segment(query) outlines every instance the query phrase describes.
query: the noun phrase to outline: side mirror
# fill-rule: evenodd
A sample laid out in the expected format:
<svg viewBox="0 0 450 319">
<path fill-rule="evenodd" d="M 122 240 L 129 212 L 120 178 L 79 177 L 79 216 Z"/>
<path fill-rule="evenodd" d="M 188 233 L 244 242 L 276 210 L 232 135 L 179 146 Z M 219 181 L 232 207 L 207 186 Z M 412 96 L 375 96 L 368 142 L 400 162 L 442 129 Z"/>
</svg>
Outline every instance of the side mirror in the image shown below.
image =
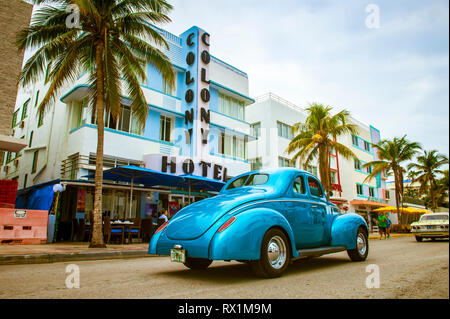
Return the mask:
<svg viewBox="0 0 450 319">
<path fill-rule="evenodd" d="M 328 196 L 329 198 L 333 196 L 334 192 L 333 194 L 333 191 L 329 191 L 328 194 Z"/>
</svg>

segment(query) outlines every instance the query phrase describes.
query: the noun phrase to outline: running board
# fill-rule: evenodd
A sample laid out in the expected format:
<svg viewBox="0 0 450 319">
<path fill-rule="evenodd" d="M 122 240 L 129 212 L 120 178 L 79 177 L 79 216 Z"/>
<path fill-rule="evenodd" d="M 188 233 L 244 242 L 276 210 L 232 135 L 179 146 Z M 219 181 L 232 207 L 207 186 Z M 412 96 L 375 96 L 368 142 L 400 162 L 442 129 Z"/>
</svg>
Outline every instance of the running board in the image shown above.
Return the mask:
<svg viewBox="0 0 450 319">
<path fill-rule="evenodd" d="M 308 257 L 316 257 L 321 256 L 327 254 L 339 252 L 344 251 L 347 249 L 345 246 L 336 246 L 332 247 L 324 247 L 308 249 L 302 249 L 298 250 L 299 256 L 299 257 L 293 259 L 307 258 Z"/>
</svg>

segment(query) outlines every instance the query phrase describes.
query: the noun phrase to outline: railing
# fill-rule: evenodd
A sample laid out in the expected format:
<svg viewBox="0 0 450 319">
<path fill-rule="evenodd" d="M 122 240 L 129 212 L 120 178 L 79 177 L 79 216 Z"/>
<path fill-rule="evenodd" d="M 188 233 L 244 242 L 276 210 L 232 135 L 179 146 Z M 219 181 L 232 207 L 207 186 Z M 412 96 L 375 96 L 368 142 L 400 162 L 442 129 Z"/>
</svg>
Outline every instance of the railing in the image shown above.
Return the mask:
<svg viewBox="0 0 450 319">
<path fill-rule="evenodd" d="M 77 154 L 73 155 L 62 161 L 60 170 L 62 179 L 70 179 L 74 180 L 79 178 L 78 174 L 81 169 L 90 170 L 95 170 L 96 166 L 96 154 L 92 153 L 89 156 L 85 155 L 81 155 Z M 113 168 L 119 166 L 132 165 L 140 167 L 144 167 L 144 162 L 140 161 L 133 160 L 108 156 L 104 156 L 103 163 L 104 170 L 105 169 Z"/>
<path fill-rule="evenodd" d="M 284 99 L 275 94 L 270 92 L 263 95 L 259 96 L 255 98 L 256 102 L 261 102 L 269 99 L 273 100 L 290 107 L 298 111 L 304 112 L 306 111 L 302 108 L 296 105 L 295 104 Z"/>
<path fill-rule="evenodd" d="M 342 188 L 340 184 L 332 184 L 332 189 L 333 191 L 337 191 L 342 192 Z"/>
</svg>

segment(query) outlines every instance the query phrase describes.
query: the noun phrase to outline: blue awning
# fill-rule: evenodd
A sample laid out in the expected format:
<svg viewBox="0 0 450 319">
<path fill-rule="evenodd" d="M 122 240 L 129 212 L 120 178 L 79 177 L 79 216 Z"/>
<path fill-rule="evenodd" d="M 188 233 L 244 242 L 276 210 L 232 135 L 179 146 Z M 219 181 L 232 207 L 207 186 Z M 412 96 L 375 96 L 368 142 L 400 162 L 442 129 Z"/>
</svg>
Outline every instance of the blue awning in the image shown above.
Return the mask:
<svg viewBox="0 0 450 319">
<path fill-rule="evenodd" d="M 199 189 L 204 190 L 215 191 L 219 192 L 223 187 L 226 183 L 222 182 L 223 181 L 209 179 L 201 176 L 192 175 L 188 174 L 185 174 L 180 176 L 184 179 L 183 183 L 189 187 L 189 186 L 194 189 Z"/>
<path fill-rule="evenodd" d="M 131 165 L 126 166 L 120 166 L 103 171 L 103 179 L 105 180 L 117 182 L 126 182 L 136 184 L 141 184 L 147 187 L 152 186 L 165 186 L 172 187 L 189 188 L 189 186 L 193 189 L 215 191 L 220 191 L 225 183 L 220 181 L 214 180 L 199 176 L 189 175 L 174 175 Z M 84 177 L 90 178 L 94 178 L 96 174 L 91 174 Z"/>
</svg>

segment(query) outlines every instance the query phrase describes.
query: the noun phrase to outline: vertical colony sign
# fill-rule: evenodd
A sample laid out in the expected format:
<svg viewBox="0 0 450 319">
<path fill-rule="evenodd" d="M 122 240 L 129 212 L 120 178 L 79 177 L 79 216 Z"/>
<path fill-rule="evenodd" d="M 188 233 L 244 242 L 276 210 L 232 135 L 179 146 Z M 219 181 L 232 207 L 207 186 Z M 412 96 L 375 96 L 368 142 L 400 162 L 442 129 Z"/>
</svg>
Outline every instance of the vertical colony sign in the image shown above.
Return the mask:
<svg viewBox="0 0 450 319">
<path fill-rule="evenodd" d="M 187 39 L 188 52 L 186 58 L 186 62 L 188 66 L 188 70 L 186 73 L 186 87 L 185 100 L 189 108 L 185 112 L 185 124 L 187 125 L 186 136 L 186 143 L 191 145 L 191 156 L 206 159 L 209 157 L 209 147 L 208 143 L 209 139 L 210 123 L 210 115 L 209 104 L 210 98 L 209 83 L 209 67 L 210 59 L 209 48 L 210 34 L 198 28 L 195 32 L 190 33 Z M 194 109 L 195 100 L 197 102 L 196 109 Z M 197 42 L 197 53 L 195 50 Z"/>
</svg>

